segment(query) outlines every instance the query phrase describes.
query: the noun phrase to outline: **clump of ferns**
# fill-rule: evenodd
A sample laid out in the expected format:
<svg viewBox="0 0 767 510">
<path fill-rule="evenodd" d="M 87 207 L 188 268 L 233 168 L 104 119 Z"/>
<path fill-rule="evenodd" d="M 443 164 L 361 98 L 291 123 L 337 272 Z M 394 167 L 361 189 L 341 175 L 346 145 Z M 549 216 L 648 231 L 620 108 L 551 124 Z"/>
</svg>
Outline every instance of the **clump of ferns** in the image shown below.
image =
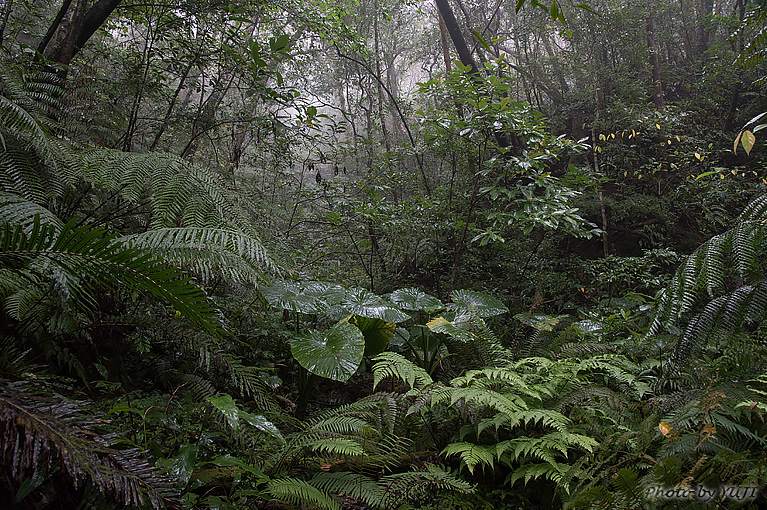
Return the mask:
<svg viewBox="0 0 767 510">
<path fill-rule="evenodd" d="M 269 461 L 270 470 L 277 471 L 287 470 L 310 461 L 316 463 L 315 468 L 325 465 L 339 465 L 356 471 L 372 473 L 390 470 L 400 464 L 408 462 L 411 443 L 404 425 L 408 403 L 401 395 L 390 393 L 377 393 L 360 400 L 320 414 L 306 422 L 302 429 L 288 437 L 286 447 Z"/>
<path fill-rule="evenodd" d="M 723 484 L 761 487 L 765 483 L 767 460 L 765 453 L 765 423 L 754 414 L 747 400 L 748 392 L 744 387 L 729 383 L 700 390 L 660 397 L 674 404 L 672 409 L 659 413 L 657 407 L 641 407 L 633 425 L 624 426 L 602 440 L 595 452 L 579 461 L 579 466 L 589 474 L 575 486 L 574 497 L 569 506 L 573 508 L 585 508 L 610 490 L 620 492 L 632 483 L 641 490 L 638 499 L 630 504 L 646 504 L 644 496 L 650 485 L 672 487 L 683 483 L 711 486 Z M 619 504 L 609 497 L 601 500 L 601 504 Z M 624 494 L 621 504 L 627 504 L 631 498 Z"/>
<path fill-rule="evenodd" d="M 434 458 L 433 452 L 413 452 L 414 443 L 407 435 L 412 424 L 408 417 L 409 400 L 400 394 L 377 393 L 361 400 L 321 414 L 308 421 L 302 430 L 288 437 L 286 447 L 264 465 L 265 471 L 274 473 L 303 471 L 316 472 L 311 478 L 274 478 L 269 483 L 269 492 L 279 500 L 321 508 L 338 508 L 337 496 L 354 499 L 371 507 L 383 509 L 396 508 L 405 501 L 412 501 L 427 495 L 433 490 L 467 492 L 472 490 L 471 485 L 423 458 L 425 453 Z"/>
<path fill-rule="evenodd" d="M 564 316 L 550 317 L 533 326 L 531 332 L 518 340 L 512 351 L 516 360 L 532 357 L 567 358 L 585 358 L 601 354 L 615 353 L 619 350 L 611 335 L 604 335 L 602 328 L 598 325 L 596 332 L 582 332 L 575 317 Z"/>
<path fill-rule="evenodd" d="M 750 203 L 733 224 L 731 229 L 710 239 L 699 247 L 680 267 L 659 301 L 657 311 L 649 330 L 648 335 L 660 333 L 664 328 L 671 333 L 682 331 L 669 372 L 672 376 L 712 344 L 727 345 L 732 334 L 750 333 L 755 332 L 767 313 L 767 287 L 762 262 L 765 249 L 767 210 L 767 196 L 761 196 Z M 763 344 L 763 340 L 758 340 L 756 344 Z"/>
</svg>

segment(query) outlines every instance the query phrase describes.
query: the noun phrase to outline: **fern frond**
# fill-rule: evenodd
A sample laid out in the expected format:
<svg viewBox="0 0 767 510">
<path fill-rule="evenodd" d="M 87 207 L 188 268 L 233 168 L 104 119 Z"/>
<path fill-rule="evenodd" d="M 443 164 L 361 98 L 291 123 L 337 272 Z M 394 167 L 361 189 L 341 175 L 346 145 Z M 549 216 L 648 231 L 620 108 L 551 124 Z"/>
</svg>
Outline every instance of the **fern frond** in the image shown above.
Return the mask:
<svg viewBox="0 0 767 510">
<path fill-rule="evenodd" d="M 220 338 L 201 332 L 190 333 L 183 325 L 178 325 L 180 330 L 172 329 L 173 333 L 165 335 L 160 341 L 167 342 L 178 347 L 183 352 L 196 360 L 197 365 L 209 374 L 224 374 L 228 376 L 229 382 L 233 385 L 244 395 L 252 398 L 264 408 L 271 408 L 274 404 L 270 398 L 271 390 L 260 376 L 263 371 L 257 367 L 244 365 L 239 358 L 220 346 Z M 145 330 L 143 334 L 149 334 Z"/>
<path fill-rule="evenodd" d="M 383 499 L 384 508 L 398 508 L 403 500 L 408 500 L 412 501 L 421 498 L 430 498 L 434 491 L 442 491 L 467 494 L 474 491 L 474 486 L 433 464 L 425 463 L 423 469 L 409 472 L 397 473 L 380 478 L 379 484 L 386 488 Z"/>
<path fill-rule="evenodd" d="M 162 228 L 151 230 L 145 233 L 126 236 L 121 239 L 130 246 L 143 249 L 149 249 L 178 265 L 191 268 L 195 272 L 207 277 L 213 273 L 220 273 L 236 281 L 258 283 L 264 280 L 263 274 L 277 269 L 276 265 L 261 242 L 256 238 L 234 231 L 210 228 Z"/>
<path fill-rule="evenodd" d="M 542 477 L 557 483 L 561 481 L 565 472 L 571 467 L 566 464 L 543 462 L 545 463 L 527 463 L 514 469 L 507 477 L 505 481 L 508 485 L 513 486 L 517 481 L 522 480 L 524 484 Z"/>
<path fill-rule="evenodd" d="M 185 227 L 221 228 L 256 235 L 255 228 L 241 205 L 231 199 L 235 194 L 222 176 L 206 169 L 199 168 L 172 154 L 160 153 L 129 153 L 104 149 L 94 149 L 73 154 L 70 165 L 77 170 L 82 178 L 105 190 L 118 193 L 122 197 L 132 203 L 139 203 L 148 195 L 151 217 L 149 223 L 152 228 Z"/>
<path fill-rule="evenodd" d="M 737 224 L 730 230 L 713 237 L 703 244 L 681 265 L 668 288 L 664 291 L 657 308 L 656 315 L 649 329 L 648 335 L 657 334 L 662 326 L 675 323 L 687 312 L 691 310 L 697 301 L 705 295 L 710 299 L 716 297 L 725 289 L 730 269 L 735 269 L 733 276 L 750 281 L 763 279 L 759 263 L 765 240 L 765 223 L 767 212 L 758 198 L 741 215 Z"/>
<path fill-rule="evenodd" d="M 127 286 L 133 289 L 141 290 L 167 300 L 180 312 L 205 330 L 213 334 L 219 334 L 220 329 L 213 310 L 202 291 L 177 269 L 164 265 L 162 261 L 142 250 L 125 247 L 112 236 L 106 235 L 104 231 L 86 226 L 74 228 L 71 221 L 59 233 L 50 225 L 41 226 L 38 222 L 27 235 L 20 226 L 14 228 L 5 222 L 0 233 L 0 264 L 14 268 L 22 267 L 43 260 L 51 263 L 56 270 L 49 273 L 81 306 L 94 307 L 91 289 L 92 282 L 117 287 Z"/>
<path fill-rule="evenodd" d="M 677 373 L 681 366 L 693 357 L 699 348 L 705 344 L 714 332 L 720 332 L 731 333 L 741 328 L 744 324 L 749 322 L 758 323 L 767 315 L 767 282 L 761 282 L 755 285 L 745 285 L 730 293 L 710 301 L 699 314 L 694 317 L 685 330 L 674 354 L 674 362 L 671 375 Z"/>
<path fill-rule="evenodd" d="M 336 500 L 319 489 L 305 481 L 294 478 L 281 478 L 271 480 L 268 485 L 268 490 L 274 498 L 280 501 L 296 505 L 306 505 L 312 508 L 331 510 L 340 510 L 340 506 Z"/>
<path fill-rule="evenodd" d="M 374 508 L 382 508 L 384 504 L 385 489 L 372 478 L 361 474 L 349 472 L 339 472 L 335 473 L 317 473 L 308 483 L 324 492 L 349 497 L 362 502 L 367 505 Z"/>
<path fill-rule="evenodd" d="M 90 431 L 94 424 L 82 412 L 84 404 L 72 401 L 58 395 L 46 395 L 34 391 L 24 384 L 0 380 L 0 449 L 7 475 L 19 484 L 26 478 L 31 477 L 34 470 L 42 468 L 49 472 L 58 471 L 68 477 L 77 488 L 87 481 L 97 488 L 100 493 L 120 505 L 150 506 L 155 509 L 176 507 L 180 504 L 168 478 L 160 474 L 135 450 L 114 450 L 108 447 L 108 439 Z"/>
<path fill-rule="evenodd" d="M 401 506 L 403 502 L 412 501 L 427 495 L 434 496 L 429 492 L 435 490 L 464 493 L 471 493 L 474 489 L 470 484 L 431 464 L 425 464 L 422 470 L 386 475 L 377 481 L 370 477 L 360 474 L 347 472 L 331 473 L 319 473 L 308 482 L 324 491 L 352 498 L 370 507 L 387 510 L 392 510 Z"/>
<path fill-rule="evenodd" d="M 454 455 L 458 455 L 463 463 L 472 475 L 477 466 L 484 468 L 486 466 L 493 468 L 496 458 L 496 449 L 495 445 L 479 445 L 468 442 L 456 442 L 448 445 L 440 454 L 448 457 Z"/>
<path fill-rule="evenodd" d="M 310 447 L 313 451 L 323 453 L 329 456 L 360 456 L 366 454 L 365 450 L 360 443 L 352 439 L 340 437 L 328 437 L 317 439 L 311 442 Z"/>
<path fill-rule="evenodd" d="M 373 368 L 374 378 L 373 388 L 374 390 L 383 379 L 390 378 L 403 381 L 412 388 L 420 388 L 430 385 L 433 381 L 426 370 L 418 366 L 400 354 L 390 351 L 386 351 L 373 358 L 374 364 Z"/>
<path fill-rule="evenodd" d="M 65 226 L 60 219 L 48 209 L 19 195 L 0 191 L 0 221 L 15 225 L 21 226 L 24 232 L 30 234 L 36 220 L 42 225 L 51 225 L 57 233 Z"/>
</svg>

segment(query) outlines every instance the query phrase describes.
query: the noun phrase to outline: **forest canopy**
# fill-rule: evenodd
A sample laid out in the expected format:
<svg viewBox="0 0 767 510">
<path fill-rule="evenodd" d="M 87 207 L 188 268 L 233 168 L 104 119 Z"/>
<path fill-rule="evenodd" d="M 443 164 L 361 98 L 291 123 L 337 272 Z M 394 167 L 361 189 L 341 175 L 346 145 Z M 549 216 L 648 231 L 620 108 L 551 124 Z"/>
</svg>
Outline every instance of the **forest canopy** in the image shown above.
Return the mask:
<svg viewBox="0 0 767 510">
<path fill-rule="evenodd" d="M 0 507 L 12 509 L 410 509 L 763 508 L 767 497 L 767 329 L 767 162 L 762 131 L 767 124 L 767 3 L 761 0 L 591 0 L 583 5 L 566 0 L 201 0 L 4 0 L 0 10 Z"/>
</svg>

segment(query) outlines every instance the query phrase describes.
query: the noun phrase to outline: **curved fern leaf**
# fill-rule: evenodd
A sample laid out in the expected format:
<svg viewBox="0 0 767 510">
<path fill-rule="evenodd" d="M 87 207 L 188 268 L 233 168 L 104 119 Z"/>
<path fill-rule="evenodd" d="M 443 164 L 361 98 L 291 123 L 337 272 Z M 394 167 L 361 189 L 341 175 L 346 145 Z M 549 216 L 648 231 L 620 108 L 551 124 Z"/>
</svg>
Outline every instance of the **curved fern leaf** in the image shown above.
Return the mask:
<svg viewBox="0 0 767 510">
<path fill-rule="evenodd" d="M 16 269 L 45 261 L 55 267 L 47 273 L 78 305 L 93 309 L 92 283 L 144 291 L 167 300 L 181 313 L 208 332 L 218 335 L 220 328 L 213 309 L 200 289 L 178 269 L 166 265 L 159 259 L 143 250 L 127 247 L 100 229 L 92 229 L 88 225 L 73 229 L 73 222 L 68 223 L 59 233 L 50 225 L 40 226 L 38 221 L 28 235 L 19 226 L 15 228 L 5 222 L 0 233 L 0 265 Z"/>
<path fill-rule="evenodd" d="M 150 250 L 161 255 L 167 260 L 181 266 L 189 267 L 198 274 L 208 276 L 212 273 L 220 273 L 234 280 L 255 283 L 263 281 L 263 273 L 276 270 L 276 265 L 261 242 L 256 238 L 234 231 L 210 228 L 166 228 L 154 229 L 142 234 L 136 234 L 120 238 L 130 246 Z"/>
<path fill-rule="evenodd" d="M 412 388 L 427 386 L 434 382 L 425 369 L 419 367 L 399 354 L 389 351 L 385 351 L 372 359 L 375 363 L 373 367 L 374 379 L 373 388 L 375 389 L 382 380 L 389 378 L 403 381 Z"/>
<path fill-rule="evenodd" d="M 281 501 L 297 505 L 306 505 L 312 508 L 331 510 L 340 510 L 340 506 L 336 500 L 319 489 L 302 480 L 294 478 L 281 478 L 270 480 L 268 487 L 269 491 L 273 497 Z"/>
<path fill-rule="evenodd" d="M 179 507 L 177 492 L 172 488 L 170 479 L 160 474 L 135 450 L 115 450 L 108 447 L 108 439 L 97 434 L 91 430 L 95 424 L 81 413 L 86 404 L 72 401 L 58 395 L 46 395 L 32 390 L 23 383 L 0 382 L 0 450 L 6 474 L 19 484 L 26 478 L 31 477 L 34 470 L 42 468 L 50 473 L 57 471 L 69 478 L 76 487 L 82 486 L 86 481 L 94 486 L 104 496 L 123 506 L 129 505 L 142 506 L 148 504 L 154 509 Z"/>
</svg>

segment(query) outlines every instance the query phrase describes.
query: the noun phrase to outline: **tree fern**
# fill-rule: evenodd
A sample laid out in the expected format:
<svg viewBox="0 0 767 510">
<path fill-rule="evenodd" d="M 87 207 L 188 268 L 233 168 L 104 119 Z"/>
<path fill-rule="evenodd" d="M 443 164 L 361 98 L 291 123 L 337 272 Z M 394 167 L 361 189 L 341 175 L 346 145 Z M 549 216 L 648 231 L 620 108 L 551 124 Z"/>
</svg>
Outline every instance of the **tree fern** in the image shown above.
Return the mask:
<svg viewBox="0 0 767 510">
<path fill-rule="evenodd" d="M 647 335 L 657 334 L 663 327 L 673 329 L 686 319 L 688 324 L 679 343 L 670 375 L 677 373 L 680 366 L 688 361 L 697 348 L 705 344 L 714 332 L 726 333 L 736 331 L 745 324 L 761 322 L 767 313 L 767 289 L 761 263 L 765 240 L 765 225 L 767 218 L 767 198 L 760 197 L 750 203 L 739 217 L 732 229 L 714 237 L 699 247 L 679 268 L 670 285 L 662 293 L 654 318 Z"/>
<path fill-rule="evenodd" d="M 92 149 L 73 153 L 67 162 L 77 175 L 100 188 L 117 194 L 134 205 L 146 199 L 150 209 L 148 223 L 151 228 L 175 227 L 179 226 L 225 228 L 253 235 L 257 234 L 253 223 L 240 203 L 235 199 L 236 195 L 222 176 L 211 170 L 198 167 L 172 154 L 156 153 L 139 154 L 103 149 Z"/>
<path fill-rule="evenodd" d="M 276 271 L 277 266 L 261 242 L 256 238 L 235 231 L 211 228 L 168 228 L 154 229 L 142 234 L 134 234 L 121 238 L 130 246 L 150 250 L 161 255 L 168 261 L 191 269 L 195 272 L 208 278 L 213 274 L 222 274 L 235 281 L 254 283 L 263 281 L 265 273 Z"/>
<path fill-rule="evenodd" d="M 742 39 L 746 42 L 738 58 L 738 62 L 748 67 L 753 66 L 764 61 L 767 56 L 767 30 L 764 29 L 767 22 L 767 9 L 762 5 L 757 5 L 748 11 L 738 28 L 732 36 L 734 38 Z"/>
<path fill-rule="evenodd" d="M 374 390 L 383 380 L 389 378 L 402 381 L 412 388 L 427 386 L 433 382 L 427 371 L 416 365 L 399 354 L 389 351 L 385 351 L 372 359 L 375 363 L 373 367 L 374 379 L 373 386 Z"/>
<path fill-rule="evenodd" d="M 213 310 L 202 291 L 177 269 L 167 266 L 159 259 L 142 250 L 126 247 L 104 231 L 84 226 L 75 229 L 71 221 L 59 233 L 50 225 L 41 226 L 38 222 L 27 235 L 20 226 L 15 228 L 7 223 L 3 224 L 0 233 L 0 264 L 10 269 L 22 269 L 30 265 L 34 271 L 43 272 L 60 288 L 59 292 L 65 300 L 73 299 L 77 306 L 85 309 L 94 308 L 92 289 L 93 282 L 103 285 L 125 286 L 147 292 L 168 300 L 175 308 L 205 330 L 217 335 L 220 328 Z"/>
<path fill-rule="evenodd" d="M 29 200 L 18 194 L 4 192 L 0 192 L 0 218 L 4 221 L 12 225 L 18 225 L 22 227 L 25 233 L 29 233 L 36 221 L 43 225 L 50 225 L 57 231 L 61 230 L 64 224 L 58 217 L 48 209 L 37 203 Z"/>
</svg>

